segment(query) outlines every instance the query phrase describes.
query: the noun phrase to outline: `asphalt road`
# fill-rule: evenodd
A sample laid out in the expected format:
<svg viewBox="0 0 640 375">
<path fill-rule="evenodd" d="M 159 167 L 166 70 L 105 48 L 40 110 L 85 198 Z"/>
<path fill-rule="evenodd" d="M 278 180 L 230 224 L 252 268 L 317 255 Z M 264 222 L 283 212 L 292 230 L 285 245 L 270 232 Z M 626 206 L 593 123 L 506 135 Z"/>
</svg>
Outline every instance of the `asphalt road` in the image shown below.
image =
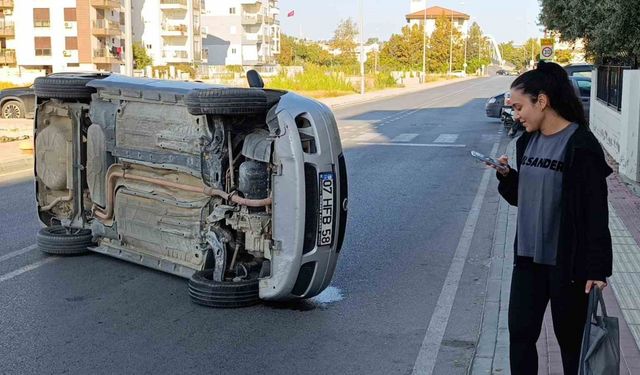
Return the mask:
<svg viewBox="0 0 640 375">
<path fill-rule="evenodd" d="M 28 176 L 0 180 L 0 374 L 200 373 L 231 374 L 411 374 L 416 366 L 416 373 L 465 374 L 473 356 L 481 319 L 498 198 L 494 176 L 468 155 L 471 149 L 486 153 L 502 151 L 509 139 L 500 132 L 500 122 L 484 117 L 485 99 L 507 89 L 510 80 L 506 76 L 467 81 L 387 100 L 340 109 L 335 113 L 340 127 L 350 179 L 349 223 L 341 258 L 331 286 L 324 294 L 312 300 L 286 304 L 270 304 L 235 310 L 213 310 L 189 302 L 186 280 L 97 254 L 66 258 L 44 256 L 33 245 L 39 224 L 36 217 L 33 188 Z"/>
</svg>

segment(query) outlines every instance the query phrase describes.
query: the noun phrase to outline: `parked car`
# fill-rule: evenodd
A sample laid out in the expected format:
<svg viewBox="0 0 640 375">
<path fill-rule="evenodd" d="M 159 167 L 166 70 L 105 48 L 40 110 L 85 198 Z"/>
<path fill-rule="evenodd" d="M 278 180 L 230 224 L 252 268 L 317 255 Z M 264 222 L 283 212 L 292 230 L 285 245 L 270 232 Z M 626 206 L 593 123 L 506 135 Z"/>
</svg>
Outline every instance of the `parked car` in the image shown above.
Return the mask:
<svg viewBox="0 0 640 375">
<path fill-rule="evenodd" d="M 571 64 L 564 66 L 564 68 L 570 77 L 576 76 L 583 77 L 591 78 L 592 76 L 593 65 L 589 64 Z"/>
<path fill-rule="evenodd" d="M 263 300 L 287 300 L 314 297 L 330 284 L 344 239 L 347 213 L 347 183 L 346 166 L 335 118 L 326 105 L 290 92 L 265 89 L 257 72 L 249 71 L 250 88 L 231 88 L 204 84 L 97 74 L 47 76 L 36 79 L 35 88 L 38 104 L 35 119 L 35 179 L 38 214 L 45 227 L 37 234 L 37 245 L 43 252 L 55 254 L 78 254 L 90 250 L 189 279 L 189 295 L 194 302 L 211 307 L 238 307 L 251 305 Z"/>
<path fill-rule="evenodd" d="M 0 91 L 0 104 L 1 116 L 6 119 L 19 118 L 33 118 L 35 106 L 35 96 L 33 86 L 23 87 L 7 88 Z"/>
<path fill-rule="evenodd" d="M 582 104 L 586 119 L 589 120 L 590 110 L 591 86 L 591 78 L 587 77 L 579 76 L 571 76 L 570 79 L 576 93 Z"/>
<path fill-rule="evenodd" d="M 486 116 L 492 118 L 501 118 L 501 110 L 505 104 L 505 93 L 503 93 L 490 98 L 486 103 L 485 108 Z"/>
<path fill-rule="evenodd" d="M 509 73 L 507 70 L 503 69 L 500 69 L 495 73 L 498 75 L 503 76 L 507 75 L 508 77 Z"/>
</svg>

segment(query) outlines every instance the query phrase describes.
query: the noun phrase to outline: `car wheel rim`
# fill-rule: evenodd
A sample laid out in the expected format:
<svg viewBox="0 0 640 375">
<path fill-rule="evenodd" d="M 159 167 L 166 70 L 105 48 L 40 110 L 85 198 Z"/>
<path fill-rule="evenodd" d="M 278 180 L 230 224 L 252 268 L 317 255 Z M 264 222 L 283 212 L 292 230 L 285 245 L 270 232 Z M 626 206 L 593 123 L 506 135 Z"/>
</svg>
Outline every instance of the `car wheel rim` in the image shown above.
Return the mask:
<svg viewBox="0 0 640 375">
<path fill-rule="evenodd" d="M 21 113 L 20 109 L 17 105 L 13 104 L 12 104 L 5 106 L 3 112 L 3 117 L 6 118 L 19 118 L 21 117 Z"/>
</svg>

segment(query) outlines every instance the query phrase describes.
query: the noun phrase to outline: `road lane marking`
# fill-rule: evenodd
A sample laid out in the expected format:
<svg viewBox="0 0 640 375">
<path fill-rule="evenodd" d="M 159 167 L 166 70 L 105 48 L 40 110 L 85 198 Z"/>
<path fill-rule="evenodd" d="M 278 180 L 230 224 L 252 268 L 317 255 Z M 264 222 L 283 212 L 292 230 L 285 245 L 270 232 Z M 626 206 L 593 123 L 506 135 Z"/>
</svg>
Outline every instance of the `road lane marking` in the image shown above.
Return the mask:
<svg viewBox="0 0 640 375">
<path fill-rule="evenodd" d="M 20 275 L 38 268 L 46 264 L 59 260 L 61 258 L 55 257 L 47 257 L 37 262 L 23 267 L 14 271 L 1 275 L 0 276 L 0 282 L 8 280 Z"/>
<path fill-rule="evenodd" d="M 408 133 L 403 133 L 405 134 L 401 134 L 392 139 L 391 142 L 409 142 L 418 136 L 418 134 Z"/>
<path fill-rule="evenodd" d="M 458 135 L 459 134 L 440 134 L 434 141 L 434 143 L 454 143 L 457 141 Z"/>
<path fill-rule="evenodd" d="M 364 133 L 354 138 L 354 140 L 359 141 L 368 141 L 376 138 L 382 135 L 379 133 Z"/>
<path fill-rule="evenodd" d="M 479 188 L 473 202 L 451 264 L 426 332 L 411 375 L 432 375 L 435 367 L 437 358 L 448 323 L 452 307 L 453 306 L 472 240 L 479 217 L 480 212 L 488 186 L 489 180 L 493 174 L 491 169 L 487 169 L 483 173 Z M 496 141 L 490 154 L 495 156 L 500 142 Z"/>
<path fill-rule="evenodd" d="M 387 146 L 396 146 L 419 147 L 440 147 L 445 148 L 449 147 L 456 148 L 462 148 L 467 146 L 464 144 L 427 144 L 405 143 L 399 143 L 377 142 L 358 142 L 359 145 Z"/>
<path fill-rule="evenodd" d="M 1 262 L 26 253 L 31 251 L 37 248 L 37 244 L 34 244 L 29 246 L 22 249 L 11 252 L 2 256 L 0 256 L 0 262 Z"/>
</svg>

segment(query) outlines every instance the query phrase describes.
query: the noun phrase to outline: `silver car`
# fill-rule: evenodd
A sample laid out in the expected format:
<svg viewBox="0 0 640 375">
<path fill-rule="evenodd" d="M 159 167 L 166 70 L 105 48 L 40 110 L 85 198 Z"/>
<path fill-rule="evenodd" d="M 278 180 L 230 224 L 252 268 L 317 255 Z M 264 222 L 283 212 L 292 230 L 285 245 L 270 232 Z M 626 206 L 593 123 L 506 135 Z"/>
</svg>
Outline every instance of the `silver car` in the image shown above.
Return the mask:
<svg viewBox="0 0 640 375">
<path fill-rule="evenodd" d="M 238 307 L 251 305 L 263 300 L 287 300 L 313 297 L 325 289 L 331 281 L 345 234 L 347 211 L 347 186 L 346 167 L 335 119 L 328 106 L 290 92 L 264 89 L 257 73 L 251 72 L 256 81 L 251 88 L 231 88 L 192 82 L 182 82 L 97 74 L 67 74 L 38 78 L 35 83 L 37 102 L 35 121 L 35 179 L 38 210 L 41 221 L 46 225 L 37 235 L 37 246 L 44 252 L 61 255 L 94 251 L 189 279 L 189 294 L 194 302 L 213 307 Z"/>
</svg>

